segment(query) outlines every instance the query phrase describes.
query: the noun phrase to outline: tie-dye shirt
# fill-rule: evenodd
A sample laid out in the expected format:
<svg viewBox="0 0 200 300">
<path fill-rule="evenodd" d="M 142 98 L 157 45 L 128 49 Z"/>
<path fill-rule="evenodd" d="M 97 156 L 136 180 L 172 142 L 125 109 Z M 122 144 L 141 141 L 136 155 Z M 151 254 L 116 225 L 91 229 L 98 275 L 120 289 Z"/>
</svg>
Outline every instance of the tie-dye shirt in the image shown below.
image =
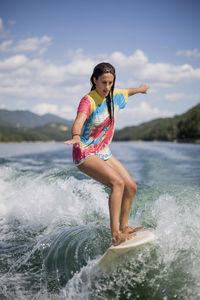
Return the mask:
<svg viewBox="0 0 200 300">
<path fill-rule="evenodd" d="M 114 126 L 110 121 L 109 114 L 107 106 L 106 98 L 103 98 L 94 90 L 82 98 L 78 108 L 78 112 L 82 112 L 86 114 L 87 118 L 84 124 L 81 136 L 81 145 L 75 144 L 73 146 L 73 160 L 75 165 L 80 165 L 88 156 L 95 155 L 105 160 L 112 156 L 109 146 L 113 136 L 114 132 Z M 116 116 L 120 109 L 124 108 L 127 102 L 128 96 L 128 89 L 114 89 L 113 99 L 114 105 L 114 125 L 116 120 Z"/>
</svg>

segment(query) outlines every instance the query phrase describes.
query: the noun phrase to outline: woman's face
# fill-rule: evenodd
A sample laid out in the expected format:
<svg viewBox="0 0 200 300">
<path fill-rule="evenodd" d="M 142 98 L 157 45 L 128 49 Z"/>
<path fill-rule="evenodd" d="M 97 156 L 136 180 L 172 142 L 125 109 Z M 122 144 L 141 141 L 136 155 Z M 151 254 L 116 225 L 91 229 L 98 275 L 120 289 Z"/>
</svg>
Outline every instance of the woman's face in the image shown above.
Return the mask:
<svg viewBox="0 0 200 300">
<path fill-rule="evenodd" d="M 99 95 L 103 98 L 106 98 L 108 95 L 113 84 L 114 80 L 114 76 L 110 73 L 104 73 L 96 79 L 94 76 L 93 80 L 96 86 L 95 90 L 96 90 Z"/>
</svg>

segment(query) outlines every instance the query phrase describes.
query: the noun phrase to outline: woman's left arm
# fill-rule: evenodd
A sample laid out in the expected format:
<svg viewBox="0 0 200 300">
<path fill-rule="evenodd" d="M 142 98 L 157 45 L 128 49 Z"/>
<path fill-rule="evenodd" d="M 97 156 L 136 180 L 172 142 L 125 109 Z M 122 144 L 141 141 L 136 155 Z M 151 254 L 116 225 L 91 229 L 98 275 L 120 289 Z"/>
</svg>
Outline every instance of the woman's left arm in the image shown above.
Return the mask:
<svg viewBox="0 0 200 300">
<path fill-rule="evenodd" d="M 131 96 L 135 94 L 140 93 L 146 94 L 148 89 L 149 89 L 149 86 L 145 85 L 146 84 L 141 84 L 139 88 L 130 88 L 126 89 L 128 90 L 128 96 Z"/>
</svg>

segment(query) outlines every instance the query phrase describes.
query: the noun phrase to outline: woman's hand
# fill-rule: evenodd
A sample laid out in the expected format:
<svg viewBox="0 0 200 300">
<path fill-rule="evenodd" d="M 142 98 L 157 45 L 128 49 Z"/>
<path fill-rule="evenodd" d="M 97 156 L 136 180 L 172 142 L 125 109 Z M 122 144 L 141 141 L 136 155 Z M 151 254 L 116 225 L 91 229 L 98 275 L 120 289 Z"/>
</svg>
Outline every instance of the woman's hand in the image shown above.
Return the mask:
<svg viewBox="0 0 200 300">
<path fill-rule="evenodd" d="M 76 135 L 73 137 L 73 139 L 68 140 L 63 143 L 65 144 L 70 145 L 73 144 L 71 145 L 76 144 L 80 145 L 81 141 L 80 140 L 80 136 Z"/>
<path fill-rule="evenodd" d="M 128 96 L 130 96 L 140 93 L 146 94 L 148 89 L 150 89 L 148 88 L 150 87 L 145 84 L 141 84 L 139 88 L 130 88 L 126 89 L 128 90 Z"/>
<path fill-rule="evenodd" d="M 149 89 L 149 86 L 145 85 L 146 84 L 141 84 L 139 88 L 140 92 L 141 93 L 142 93 L 146 94 L 148 89 Z"/>
<path fill-rule="evenodd" d="M 81 132 L 83 125 L 87 118 L 87 116 L 86 114 L 82 112 L 78 112 L 76 118 L 72 127 L 72 139 L 66 141 L 63 143 L 68 145 L 79 144 L 77 145 L 81 146 L 81 139 L 79 133 L 81 134 Z"/>
</svg>

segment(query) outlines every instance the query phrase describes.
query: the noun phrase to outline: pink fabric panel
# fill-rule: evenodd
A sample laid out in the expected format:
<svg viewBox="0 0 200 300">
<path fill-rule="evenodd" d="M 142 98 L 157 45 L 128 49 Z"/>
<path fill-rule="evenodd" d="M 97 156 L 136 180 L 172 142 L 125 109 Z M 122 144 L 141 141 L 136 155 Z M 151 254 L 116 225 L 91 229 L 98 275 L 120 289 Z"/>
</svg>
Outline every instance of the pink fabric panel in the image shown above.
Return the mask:
<svg viewBox="0 0 200 300">
<path fill-rule="evenodd" d="M 77 112 L 82 112 L 86 114 L 87 115 L 87 119 L 88 119 L 90 115 L 91 105 L 89 98 L 86 95 L 85 98 L 84 96 L 80 102 Z"/>
</svg>

